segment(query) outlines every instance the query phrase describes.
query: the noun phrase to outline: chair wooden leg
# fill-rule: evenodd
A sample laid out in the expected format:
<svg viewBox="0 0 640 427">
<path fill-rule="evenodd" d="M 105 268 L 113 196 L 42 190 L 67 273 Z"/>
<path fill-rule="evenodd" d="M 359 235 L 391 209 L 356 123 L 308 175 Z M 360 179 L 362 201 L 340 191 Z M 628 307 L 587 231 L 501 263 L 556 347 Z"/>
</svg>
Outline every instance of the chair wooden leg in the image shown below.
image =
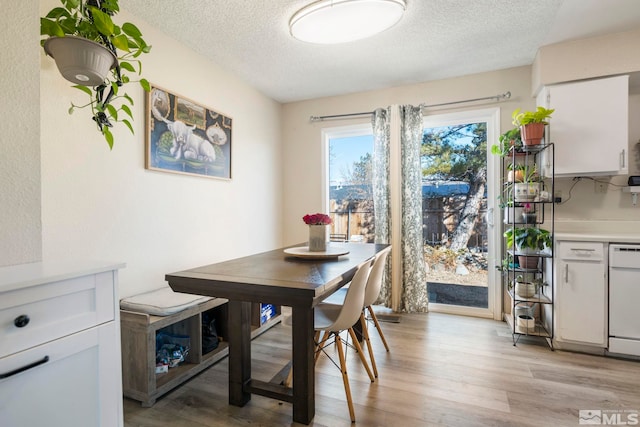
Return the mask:
<svg viewBox="0 0 640 427">
<path fill-rule="evenodd" d="M 290 369 L 287 376 L 283 382 L 283 386 L 291 388 L 290 387 L 292 386 L 293 372 L 293 365 L 291 365 Z"/>
<path fill-rule="evenodd" d="M 317 361 L 319 357 L 322 350 L 326 344 L 326 342 L 332 333 L 328 331 L 324 331 L 324 333 L 323 337 L 321 341 L 319 341 L 321 331 L 316 331 L 316 337 L 315 339 L 318 344 L 317 345 L 314 359 L 314 363 L 317 363 Z"/>
<path fill-rule="evenodd" d="M 360 316 L 360 321 L 362 329 L 363 338 L 367 346 L 371 362 L 371 365 L 375 378 L 378 378 L 378 373 L 372 346 L 370 340 L 368 332 L 367 323 L 364 314 L 364 310 Z"/>
<path fill-rule="evenodd" d="M 367 306 L 368 310 L 372 319 L 373 319 L 375 326 L 381 338 L 387 352 L 391 351 L 390 350 L 379 323 L 376 315 L 371 306 Z"/>
<path fill-rule="evenodd" d="M 371 382 L 375 382 L 375 378 L 367 362 L 362 349 L 359 343 L 356 335 L 352 327 L 348 331 L 353 341 L 353 345 L 355 348 L 370 378 Z"/>
<path fill-rule="evenodd" d="M 351 421 L 353 423 L 355 423 L 355 413 L 353 405 L 351 393 L 347 373 L 346 362 L 343 348 L 341 340 L 338 338 L 336 343 L 338 351 L 340 362 L 340 366 L 347 400 Z"/>
</svg>

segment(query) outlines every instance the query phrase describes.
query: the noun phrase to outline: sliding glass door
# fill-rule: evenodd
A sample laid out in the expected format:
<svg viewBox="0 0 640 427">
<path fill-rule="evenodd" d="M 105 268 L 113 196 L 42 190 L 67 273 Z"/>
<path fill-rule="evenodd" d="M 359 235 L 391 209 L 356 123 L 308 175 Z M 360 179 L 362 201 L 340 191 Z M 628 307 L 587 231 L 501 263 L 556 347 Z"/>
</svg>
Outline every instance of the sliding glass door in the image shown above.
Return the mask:
<svg viewBox="0 0 640 427">
<path fill-rule="evenodd" d="M 429 269 L 426 286 L 430 301 L 430 310 L 501 319 L 499 283 L 494 267 L 499 255 L 499 231 L 495 217 L 496 190 L 499 162 L 488 153 L 491 145 L 497 138 L 499 127 L 499 109 L 477 111 L 425 117 L 422 150 L 422 164 L 423 174 L 422 191 L 424 252 L 414 256 L 424 256 Z M 373 242 L 375 232 L 372 193 L 371 164 L 373 153 L 373 138 L 371 124 L 364 124 L 323 130 L 326 165 L 326 207 L 334 221 L 331 232 L 334 238 L 355 241 Z"/>
<path fill-rule="evenodd" d="M 430 310 L 490 317 L 499 317 L 499 313 L 494 313 L 494 308 L 499 310 L 499 288 L 493 266 L 499 255 L 496 238 L 494 196 L 497 180 L 497 162 L 490 155 L 490 145 L 496 136 L 498 109 L 486 110 L 425 117 L 422 146 L 422 160 L 423 180 L 422 191 L 423 213 L 423 234 L 425 257 L 429 268 L 427 283 Z"/>
</svg>

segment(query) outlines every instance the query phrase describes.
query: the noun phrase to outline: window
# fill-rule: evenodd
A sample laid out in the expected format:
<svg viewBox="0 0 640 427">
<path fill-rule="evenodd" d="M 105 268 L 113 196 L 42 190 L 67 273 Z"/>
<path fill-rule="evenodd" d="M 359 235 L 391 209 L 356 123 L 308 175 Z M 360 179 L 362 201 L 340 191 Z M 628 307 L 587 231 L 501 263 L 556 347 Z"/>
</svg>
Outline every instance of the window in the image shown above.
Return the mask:
<svg viewBox="0 0 640 427">
<path fill-rule="evenodd" d="M 371 171 L 373 156 L 373 138 L 371 126 L 367 124 L 326 130 L 325 135 L 328 157 L 328 200 L 327 204 L 329 213 L 333 221 L 331 232 L 332 239 L 370 242 L 374 242 L 374 219 Z"/>
</svg>

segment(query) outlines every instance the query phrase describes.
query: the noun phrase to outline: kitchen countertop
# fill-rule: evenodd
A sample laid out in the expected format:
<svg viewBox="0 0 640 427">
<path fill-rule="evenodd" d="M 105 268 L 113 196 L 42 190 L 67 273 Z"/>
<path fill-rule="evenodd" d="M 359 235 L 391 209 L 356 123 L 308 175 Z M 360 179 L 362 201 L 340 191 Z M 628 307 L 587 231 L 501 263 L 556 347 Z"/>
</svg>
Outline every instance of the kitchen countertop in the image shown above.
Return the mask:
<svg viewBox="0 0 640 427">
<path fill-rule="evenodd" d="M 571 221 L 556 221 L 554 236 L 556 240 L 589 241 L 600 241 L 614 243 L 640 243 L 640 221 L 586 221 L 575 220 Z"/>
<path fill-rule="evenodd" d="M 9 266 L 0 268 L 0 293 L 33 286 L 37 286 L 45 283 L 64 280 L 90 274 L 94 274 L 112 270 L 124 268 L 127 265 L 123 263 L 67 260 L 47 260 L 47 261 Z"/>
</svg>

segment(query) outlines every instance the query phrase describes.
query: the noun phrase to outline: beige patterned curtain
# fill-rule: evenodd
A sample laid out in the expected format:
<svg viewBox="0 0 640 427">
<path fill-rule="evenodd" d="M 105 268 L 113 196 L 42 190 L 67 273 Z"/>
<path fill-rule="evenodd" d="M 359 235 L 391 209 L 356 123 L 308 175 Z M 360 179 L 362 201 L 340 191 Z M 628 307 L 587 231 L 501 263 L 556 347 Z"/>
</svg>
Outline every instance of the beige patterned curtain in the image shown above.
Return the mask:
<svg viewBox="0 0 640 427">
<path fill-rule="evenodd" d="M 422 139 L 422 116 L 420 107 L 405 105 L 376 110 L 373 117 L 374 145 L 373 181 L 376 239 L 376 243 L 391 243 L 391 220 L 401 221 L 400 249 L 392 251 L 402 259 L 400 263 L 392 263 L 401 267 L 399 289 L 400 298 L 398 309 L 402 312 L 426 312 L 428 308 L 428 300 L 426 284 L 426 270 L 422 237 L 422 172 L 420 160 L 420 151 Z M 391 108 L 399 108 L 400 135 L 399 142 L 401 148 L 400 163 L 400 195 L 390 195 L 390 177 L 393 172 L 390 166 L 391 132 Z M 392 290 L 389 270 L 378 300 L 386 306 L 391 306 Z M 390 207 L 394 200 L 400 203 L 400 219 L 392 218 Z"/>
<path fill-rule="evenodd" d="M 374 146 L 372 172 L 373 187 L 375 234 L 375 243 L 384 244 L 390 244 L 391 227 L 390 184 L 390 125 L 391 107 L 384 109 L 377 109 L 374 113 L 372 121 L 374 141 Z M 379 297 L 377 302 L 391 308 L 391 274 L 392 254 L 390 254 L 387 261 L 386 268 Z"/>
</svg>

